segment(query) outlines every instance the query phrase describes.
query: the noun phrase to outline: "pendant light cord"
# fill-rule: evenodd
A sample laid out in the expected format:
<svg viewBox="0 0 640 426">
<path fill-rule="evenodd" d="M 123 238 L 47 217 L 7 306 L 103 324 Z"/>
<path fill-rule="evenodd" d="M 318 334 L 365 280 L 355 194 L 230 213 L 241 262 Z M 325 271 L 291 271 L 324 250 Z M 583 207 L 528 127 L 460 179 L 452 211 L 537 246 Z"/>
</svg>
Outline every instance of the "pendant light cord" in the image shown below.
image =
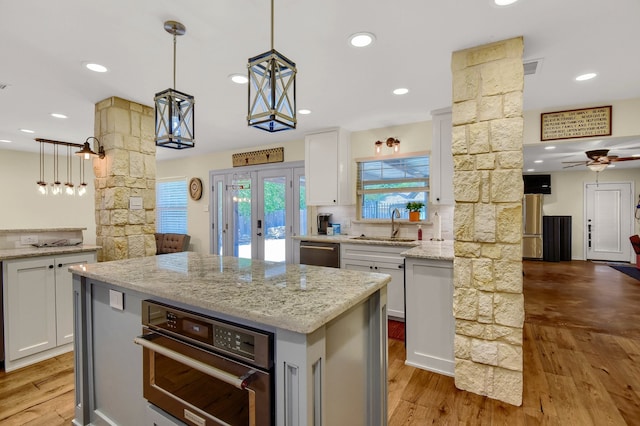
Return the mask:
<svg viewBox="0 0 640 426">
<path fill-rule="evenodd" d="M 274 50 L 274 0 L 271 0 L 271 50 Z"/>
</svg>

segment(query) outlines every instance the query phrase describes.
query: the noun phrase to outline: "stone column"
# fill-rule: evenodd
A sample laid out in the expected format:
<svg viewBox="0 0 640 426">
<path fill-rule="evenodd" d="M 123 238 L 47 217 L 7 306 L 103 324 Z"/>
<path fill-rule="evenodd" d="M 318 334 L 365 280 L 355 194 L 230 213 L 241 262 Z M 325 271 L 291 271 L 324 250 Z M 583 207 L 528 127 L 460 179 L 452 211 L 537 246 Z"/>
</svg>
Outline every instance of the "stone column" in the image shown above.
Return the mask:
<svg viewBox="0 0 640 426">
<path fill-rule="evenodd" d="M 455 387 L 516 405 L 522 405 L 524 300 L 522 286 L 522 210 L 523 124 L 522 107 L 524 78 L 522 61 L 523 39 L 519 37 L 452 53 L 453 88 L 453 140 L 455 209 L 454 214 L 454 313 L 456 324 L 455 347 Z"/>
<path fill-rule="evenodd" d="M 116 97 L 112 97 L 96 103 L 94 133 L 106 151 L 105 159 L 93 159 L 95 177 L 96 244 L 103 247 L 98 252 L 98 261 L 108 261 L 154 255 L 156 251 L 155 240 L 155 186 L 156 174 L 154 128 L 154 109 L 150 107 Z M 142 198 L 142 209 L 130 209 L 130 197 Z"/>
</svg>

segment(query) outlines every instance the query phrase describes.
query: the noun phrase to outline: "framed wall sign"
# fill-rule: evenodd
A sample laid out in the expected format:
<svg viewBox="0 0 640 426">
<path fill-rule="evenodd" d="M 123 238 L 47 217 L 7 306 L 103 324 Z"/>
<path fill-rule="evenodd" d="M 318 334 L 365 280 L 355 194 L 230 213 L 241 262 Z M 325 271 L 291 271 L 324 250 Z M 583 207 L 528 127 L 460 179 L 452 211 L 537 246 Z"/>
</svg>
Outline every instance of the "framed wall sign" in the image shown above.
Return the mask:
<svg viewBox="0 0 640 426">
<path fill-rule="evenodd" d="M 541 113 L 541 141 L 576 138 L 607 136 L 612 135 L 612 127 L 611 123 L 612 115 L 612 106 L 604 106 L 600 107 L 587 108 L 545 113 Z"/>
<path fill-rule="evenodd" d="M 232 155 L 233 167 L 245 166 L 280 162 L 284 161 L 284 147 L 277 147 L 279 148 L 274 148 L 262 150 L 243 153 L 237 153 Z"/>
</svg>

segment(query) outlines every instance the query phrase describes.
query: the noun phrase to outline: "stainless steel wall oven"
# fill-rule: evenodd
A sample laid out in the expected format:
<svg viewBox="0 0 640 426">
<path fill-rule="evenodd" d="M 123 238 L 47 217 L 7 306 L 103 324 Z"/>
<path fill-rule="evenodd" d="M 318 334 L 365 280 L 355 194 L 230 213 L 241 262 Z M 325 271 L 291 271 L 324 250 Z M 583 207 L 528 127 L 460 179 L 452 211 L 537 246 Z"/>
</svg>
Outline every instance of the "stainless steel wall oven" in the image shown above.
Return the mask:
<svg viewBox="0 0 640 426">
<path fill-rule="evenodd" d="M 188 425 L 200 426 L 221 425 L 272 425 L 275 421 L 273 362 L 274 334 L 150 301 L 142 301 L 143 335 L 134 340 L 143 347 L 143 395 L 150 403 L 172 415 Z"/>
</svg>

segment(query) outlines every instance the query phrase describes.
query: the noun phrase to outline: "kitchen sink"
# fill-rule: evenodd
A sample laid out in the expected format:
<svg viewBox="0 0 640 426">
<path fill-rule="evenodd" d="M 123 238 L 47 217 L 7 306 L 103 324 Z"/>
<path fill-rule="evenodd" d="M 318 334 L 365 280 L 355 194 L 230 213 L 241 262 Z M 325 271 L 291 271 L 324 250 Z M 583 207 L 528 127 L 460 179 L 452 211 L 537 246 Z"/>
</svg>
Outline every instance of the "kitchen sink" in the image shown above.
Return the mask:
<svg viewBox="0 0 640 426">
<path fill-rule="evenodd" d="M 365 240 L 378 241 L 399 242 L 412 242 L 416 241 L 415 239 L 411 238 L 393 237 L 371 236 L 366 236 L 362 235 L 357 237 L 353 237 L 352 239 L 357 240 Z"/>
</svg>

